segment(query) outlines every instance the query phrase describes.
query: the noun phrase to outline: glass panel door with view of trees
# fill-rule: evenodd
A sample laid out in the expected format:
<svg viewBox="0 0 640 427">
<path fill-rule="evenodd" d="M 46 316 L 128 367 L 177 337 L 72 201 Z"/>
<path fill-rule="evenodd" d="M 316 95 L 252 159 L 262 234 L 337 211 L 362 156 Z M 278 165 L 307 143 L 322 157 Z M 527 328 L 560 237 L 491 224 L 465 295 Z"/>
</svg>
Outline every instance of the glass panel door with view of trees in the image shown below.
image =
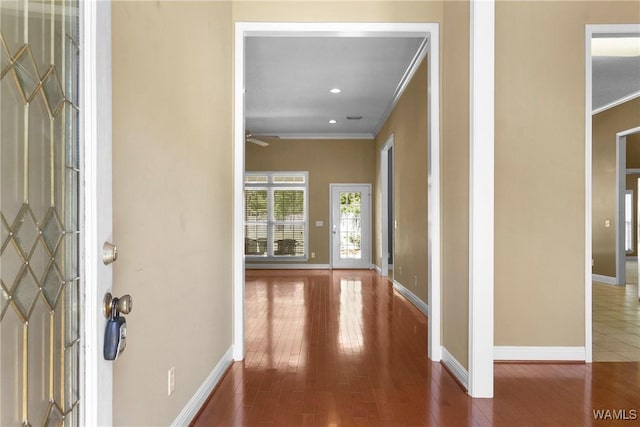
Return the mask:
<svg viewBox="0 0 640 427">
<path fill-rule="evenodd" d="M 307 233 L 307 196 L 308 176 L 307 172 L 247 172 L 245 178 L 245 257 L 259 259 L 306 259 Z"/>
<path fill-rule="evenodd" d="M 331 184 L 332 239 L 332 268 L 369 268 L 371 256 L 370 195 L 371 189 L 369 184 Z"/>
</svg>

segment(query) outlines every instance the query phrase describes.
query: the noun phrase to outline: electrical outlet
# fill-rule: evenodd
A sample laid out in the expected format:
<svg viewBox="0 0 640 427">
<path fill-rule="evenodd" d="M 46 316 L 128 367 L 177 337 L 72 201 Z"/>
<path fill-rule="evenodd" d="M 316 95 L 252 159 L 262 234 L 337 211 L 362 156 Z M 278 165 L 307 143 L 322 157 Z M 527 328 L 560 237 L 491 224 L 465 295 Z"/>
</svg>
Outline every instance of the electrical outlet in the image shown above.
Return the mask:
<svg viewBox="0 0 640 427">
<path fill-rule="evenodd" d="M 170 396 L 175 390 L 175 367 L 171 367 L 168 371 L 168 387 L 167 392 L 168 390 L 168 396 Z"/>
<path fill-rule="evenodd" d="M 418 277 L 416 276 L 418 275 L 414 276 L 414 287 L 417 287 L 418 281 Z"/>
<path fill-rule="evenodd" d="M 402 274 L 402 268 L 400 265 L 398 268 L 399 272 L 399 276 L 403 275 Z"/>
<path fill-rule="evenodd" d="M 315 257 L 315 252 L 311 252 L 311 258 L 314 259 Z"/>
</svg>

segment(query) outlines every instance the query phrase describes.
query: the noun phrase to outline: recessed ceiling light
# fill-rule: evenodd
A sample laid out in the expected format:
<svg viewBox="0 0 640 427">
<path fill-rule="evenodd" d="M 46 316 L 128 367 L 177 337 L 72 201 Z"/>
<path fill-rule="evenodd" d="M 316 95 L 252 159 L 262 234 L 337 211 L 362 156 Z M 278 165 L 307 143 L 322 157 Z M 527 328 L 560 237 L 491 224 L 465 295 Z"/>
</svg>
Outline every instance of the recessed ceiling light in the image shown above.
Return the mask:
<svg viewBox="0 0 640 427">
<path fill-rule="evenodd" d="M 330 122 L 328 123 L 332 124 L 336 124 L 337 122 L 336 120 L 332 119 L 328 121 Z"/>
<path fill-rule="evenodd" d="M 341 89 L 337 88 L 334 88 L 329 91 L 333 94 L 337 94 L 341 92 Z"/>
</svg>

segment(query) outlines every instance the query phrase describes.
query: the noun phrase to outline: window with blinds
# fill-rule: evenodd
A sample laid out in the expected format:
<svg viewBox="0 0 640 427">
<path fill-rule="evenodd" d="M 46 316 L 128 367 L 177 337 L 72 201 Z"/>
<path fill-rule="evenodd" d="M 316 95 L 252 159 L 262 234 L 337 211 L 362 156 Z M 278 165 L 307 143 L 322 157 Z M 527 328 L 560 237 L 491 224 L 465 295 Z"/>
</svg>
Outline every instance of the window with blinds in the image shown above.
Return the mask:
<svg viewBox="0 0 640 427">
<path fill-rule="evenodd" d="M 308 211 L 307 206 L 308 172 L 246 172 L 245 177 L 245 254 L 246 258 L 289 260 L 307 260 Z"/>
</svg>

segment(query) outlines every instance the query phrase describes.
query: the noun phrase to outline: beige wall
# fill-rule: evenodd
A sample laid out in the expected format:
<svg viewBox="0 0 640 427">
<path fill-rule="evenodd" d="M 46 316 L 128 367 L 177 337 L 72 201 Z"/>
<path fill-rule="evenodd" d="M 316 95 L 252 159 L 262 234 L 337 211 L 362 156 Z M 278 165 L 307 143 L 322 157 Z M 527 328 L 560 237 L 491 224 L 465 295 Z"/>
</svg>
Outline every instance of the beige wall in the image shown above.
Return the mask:
<svg viewBox="0 0 640 427">
<path fill-rule="evenodd" d="M 309 242 L 308 251 L 317 254 L 315 259 L 308 258 L 307 264 L 329 264 L 330 218 L 329 183 L 362 183 L 373 184 L 374 174 L 375 146 L 373 140 L 273 140 L 268 147 L 261 147 L 255 144 L 246 144 L 245 167 L 246 171 L 309 171 L 309 177 Z M 323 221 L 323 227 L 315 227 L 315 221 Z"/>
<path fill-rule="evenodd" d="M 380 183 L 380 150 L 391 134 L 394 136 L 393 158 L 393 203 L 394 218 L 395 224 L 393 250 L 394 279 L 427 303 L 427 140 L 427 62 L 423 61 L 389 117 L 376 137 L 377 176 L 376 183 Z M 377 217 L 375 223 L 376 249 L 380 247 L 381 225 Z M 381 204 L 381 191 L 376 188 L 375 195 L 378 214 Z M 381 265 L 380 253 L 376 252 L 375 263 Z"/>
<path fill-rule="evenodd" d="M 616 133 L 640 126 L 640 98 L 635 99 L 593 116 L 592 124 L 593 180 L 593 256 L 594 262 L 593 273 L 611 277 L 616 277 L 615 255 L 616 251 L 616 205 L 617 182 L 616 171 Z M 633 146 L 631 145 L 630 160 L 634 160 Z M 610 227 L 605 227 L 605 220 L 610 221 Z"/>
<path fill-rule="evenodd" d="M 114 363 L 114 425 L 151 426 L 170 425 L 231 345 L 232 303 L 232 235 L 232 116 L 232 33 L 230 4 L 219 2 L 115 2 L 113 6 L 113 177 L 114 237 L 121 254 L 114 266 L 114 289 L 117 296 L 128 292 L 134 297 L 134 309 L 128 317 L 128 347 L 120 359 Z M 167 397 L 167 370 L 176 367 L 176 392 Z"/>
<path fill-rule="evenodd" d="M 232 155 L 233 21 L 254 21 L 442 22 L 442 2 L 357 1 L 349 2 L 244 2 L 146 2 L 118 2 L 113 3 L 114 235 L 122 256 L 114 266 L 116 294 L 131 293 L 136 301 L 134 312 L 129 317 L 129 346 L 122 358 L 115 363 L 114 420 L 116 425 L 168 425 L 173 421 L 231 344 L 231 331 L 232 199 Z M 171 365 L 176 367 L 176 393 L 166 397 L 166 374 Z M 188 332 L 199 330 L 197 341 Z M 172 314 L 181 318 L 173 322 Z"/>
<path fill-rule="evenodd" d="M 469 291 L 469 96 L 469 2 L 446 2 L 444 9 L 445 25 L 443 35 L 444 50 L 443 55 L 442 80 L 443 91 L 442 110 L 443 123 L 442 130 L 442 259 L 443 346 L 464 366 L 468 368 Z"/>
<path fill-rule="evenodd" d="M 270 1 L 233 1 L 233 18 L 235 22 L 248 21 L 303 22 L 441 22 L 442 16 L 442 1 L 397 1 L 393 0 L 383 1 L 320 1 L 316 0 L 304 1 Z"/>
<path fill-rule="evenodd" d="M 499 1 L 496 5 L 496 68 L 495 213 L 495 344 L 511 346 L 584 346 L 584 312 L 585 254 L 584 141 L 585 132 L 584 113 L 584 44 L 585 24 L 622 23 L 637 21 L 640 13 L 640 3 L 634 1 L 624 2 L 521 2 Z"/>
</svg>

